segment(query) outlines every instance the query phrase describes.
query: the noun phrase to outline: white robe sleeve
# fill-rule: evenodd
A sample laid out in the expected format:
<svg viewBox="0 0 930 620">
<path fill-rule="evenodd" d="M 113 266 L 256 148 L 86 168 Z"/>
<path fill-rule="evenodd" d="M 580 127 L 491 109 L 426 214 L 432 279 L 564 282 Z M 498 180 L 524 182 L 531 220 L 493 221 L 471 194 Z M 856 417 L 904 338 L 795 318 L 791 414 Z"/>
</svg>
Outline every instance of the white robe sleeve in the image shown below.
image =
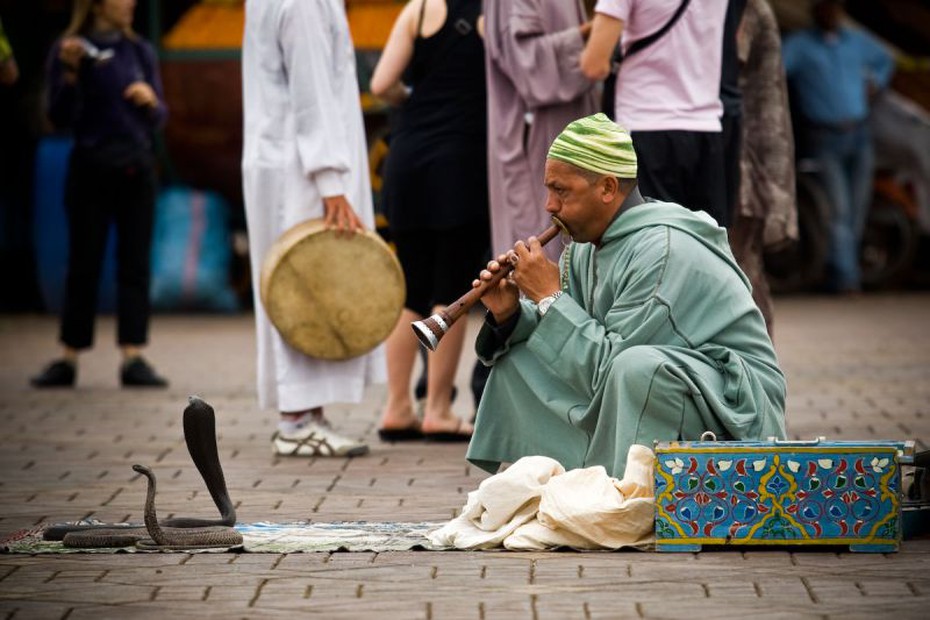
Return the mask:
<svg viewBox="0 0 930 620">
<path fill-rule="evenodd" d="M 283 5 L 279 23 L 279 38 L 295 125 L 295 139 L 301 169 L 317 186 L 321 196 L 327 197 L 346 194 L 346 176 L 349 172 L 351 158 L 349 148 L 354 143 L 349 137 L 343 118 L 345 111 L 337 93 L 337 68 L 343 61 L 339 56 L 343 53 L 334 37 L 334 25 L 329 3 L 316 0 L 297 0 Z"/>
</svg>

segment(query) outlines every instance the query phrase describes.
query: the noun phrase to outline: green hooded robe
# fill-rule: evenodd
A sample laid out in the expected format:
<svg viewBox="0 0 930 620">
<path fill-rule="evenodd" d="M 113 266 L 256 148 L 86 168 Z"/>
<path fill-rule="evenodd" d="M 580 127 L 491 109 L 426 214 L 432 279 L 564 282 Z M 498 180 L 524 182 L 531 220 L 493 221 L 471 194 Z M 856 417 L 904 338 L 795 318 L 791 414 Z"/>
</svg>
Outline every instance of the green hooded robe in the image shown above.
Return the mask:
<svg viewBox="0 0 930 620">
<path fill-rule="evenodd" d="M 517 325 L 503 344 L 491 324 L 485 323 L 476 341 L 477 357 L 493 368 L 479 406 L 474 434 L 467 455 L 469 461 L 493 473 L 502 462 L 513 462 L 527 455 L 547 455 L 569 469 L 602 464 L 612 476 L 622 477 L 630 444 L 653 445 L 654 440 L 698 440 L 704 431 L 713 431 L 719 439 L 757 440 L 784 436 L 785 382 L 762 316 L 752 299 L 749 283 L 732 256 L 725 232 L 710 217 L 671 203 L 651 201 L 622 210 L 605 232 L 600 245 L 572 243 L 561 258 L 563 293 L 541 318 L 532 302 L 522 299 Z"/>
</svg>

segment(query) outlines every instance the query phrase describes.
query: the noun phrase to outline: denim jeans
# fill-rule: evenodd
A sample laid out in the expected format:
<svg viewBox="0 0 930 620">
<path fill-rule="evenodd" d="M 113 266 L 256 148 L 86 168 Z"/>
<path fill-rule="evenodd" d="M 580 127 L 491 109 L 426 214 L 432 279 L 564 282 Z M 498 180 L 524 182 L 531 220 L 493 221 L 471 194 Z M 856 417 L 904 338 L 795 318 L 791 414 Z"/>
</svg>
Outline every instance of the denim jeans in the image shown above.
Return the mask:
<svg viewBox="0 0 930 620">
<path fill-rule="evenodd" d="M 868 123 L 863 123 L 848 129 L 816 127 L 810 129 L 808 136 L 812 157 L 818 164 L 824 188 L 831 203 L 830 232 L 830 247 L 828 263 L 830 278 L 828 285 L 834 291 L 858 290 L 860 286 L 859 250 L 872 193 L 874 155 Z"/>
</svg>

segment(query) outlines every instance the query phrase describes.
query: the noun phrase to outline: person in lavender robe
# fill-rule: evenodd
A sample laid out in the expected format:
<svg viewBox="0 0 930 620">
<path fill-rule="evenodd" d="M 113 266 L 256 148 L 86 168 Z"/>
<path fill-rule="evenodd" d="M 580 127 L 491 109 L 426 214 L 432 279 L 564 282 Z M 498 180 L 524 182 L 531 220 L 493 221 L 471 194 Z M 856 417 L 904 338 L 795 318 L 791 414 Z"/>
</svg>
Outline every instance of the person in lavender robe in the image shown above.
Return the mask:
<svg viewBox="0 0 930 620">
<path fill-rule="evenodd" d="M 488 176 L 492 234 L 492 248 L 495 255 L 510 249 L 516 241 L 536 235 L 549 225 L 549 217 L 545 210 L 546 190 L 542 183 L 546 153 L 552 141 L 570 121 L 596 112 L 598 103 L 593 83 L 582 74 L 579 61 L 590 27 L 583 5 L 579 0 L 484 0 L 487 90 L 488 94 Z M 562 244 L 553 243 L 544 248 L 551 259 L 557 261 Z"/>
</svg>

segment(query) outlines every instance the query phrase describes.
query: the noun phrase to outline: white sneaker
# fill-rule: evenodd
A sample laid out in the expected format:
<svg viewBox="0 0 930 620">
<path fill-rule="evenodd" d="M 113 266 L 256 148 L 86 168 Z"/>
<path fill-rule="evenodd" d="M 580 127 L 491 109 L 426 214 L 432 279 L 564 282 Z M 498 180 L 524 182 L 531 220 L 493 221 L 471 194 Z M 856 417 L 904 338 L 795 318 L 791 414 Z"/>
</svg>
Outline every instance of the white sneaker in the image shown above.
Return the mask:
<svg viewBox="0 0 930 620">
<path fill-rule="evenodd" d="M 287 433 L 277 430 L 272 437 L 273 453 L 284 456 L 318 456 L 349 457 L 360 456 L 369 453 L 369 447 L 365 444 L 338 434 L 326 425 L 313 421 L 308 421 L 302 427 L 291 433 Z"/>
</svg>

